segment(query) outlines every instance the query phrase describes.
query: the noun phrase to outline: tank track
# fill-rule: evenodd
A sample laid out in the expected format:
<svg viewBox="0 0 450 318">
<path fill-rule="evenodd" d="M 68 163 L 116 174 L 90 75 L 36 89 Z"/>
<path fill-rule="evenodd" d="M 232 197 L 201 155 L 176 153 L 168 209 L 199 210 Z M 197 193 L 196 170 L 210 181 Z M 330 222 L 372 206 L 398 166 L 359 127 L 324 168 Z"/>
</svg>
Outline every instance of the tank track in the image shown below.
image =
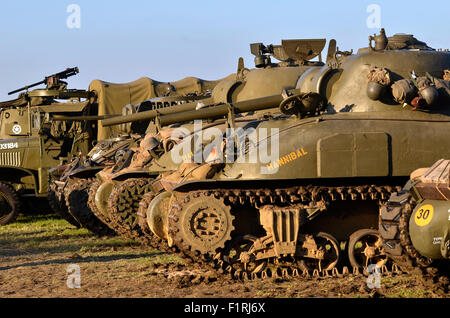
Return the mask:
<svg viewBox="0 0 450 318">
<path fill-rule="evenodd" d="M 144 239 L 144 244 L 156 249 L 160 249 L 164 251 L 171 251 L 166 241 L 153 234 L 150 229 L 147 223 L 146 216 L 147 218 L 147 210 L 151 202 L 156 195 L 152 192 L 146 192 L 139 203 L 139 208 L 137 213 L 138 223 L 143 235 Z M 134 238 L 142 241 L 142 236 Z"/>
<path fill-rule="evenodd" d="M 436 262 L 433 263 L 431 259 L 421 256 L 414 247 L 411 241 L 409 233 L 409 220 L 416 204 L 415 200 L 410 192 L 406 190 L 402 190 L 392 194 L 388 202 L 382 206 L 380 216 L 379 232 L 384 241 L 384 250 L 393 261 L 404 271 L 411 274 L 419 276 L 424 280 L 438 287 L 443 288 L 446 293 L 449 289 L 449 269 Z"/>
<path fill-rule="evenodd" d="M 97 218 L 114 231 L 114 229 L 112 226 L 110 218 L 102 213 L 101 212 L 97 207 L 95 201 L 95 196 L 98 190 L 102 183 L 103 182 L 97 179 L 91 183 L 89 190 L 88 206 Z"/>
<path fill-rule="evenodd" d="M 145 193 L 151 192 L 150 188 L 152 179 L 148 179 L 132 178 L 134 179 L 129 179 L 114 187 L 108 200 L 108 209 L 110 213 L 110 226 L 119 234 L 125 237 L 137 240 L 146 245 L 152 246 L 153 241 L 149 231 L 147 232 L 140 227 L 138 215 L 139 205 Z"/>
<path fill-rule="evenodd" d="M 89 188 L 93 181 L 93 179 L 69 179 L 64 189 L 64 194 L 68 211 L 82 226 L 97 235 L 101 236 L 110 235 L 114 235 L 114 232 L 98 219 L 91 210 L 88 205 L 88 194 Z"/>
<path fill-rule="evenodd" d="M 139 206 L 136 213 L 130 211 L 135 211 L 135 208 L 131 209 L 126 209 L 120 213 L 118 208 L 110 209 L 111 218 L 108 226 L 121 236 L 132 239 L 144 245 L 157 250 L 179 256 L 187 263 L 194 265 L 198 268 L 202 268 L 206 271 L 213 269 L 210 264 L 211 258 L 204 258 L 197 253 L 181 250 L 176 246 L 169 246 L 166 241 L 153 234 L 148 226 L 146 219 L 146 214 L 149 204 L 155 196 L 150 190 L 150 186 L 152 179 L 130 179 L 119 187 L 115 187 L 110 197 L 112 200 L 107 203 L 118 202 L 121 194 L 130 195 L 135 191 L 128 192 L 127 188 L 136 186 L 140 188 L 139 192 L 143 194 L 140 201 L 136 200 L 136 197 L 132 196 L 122 202 L 122 207 L 130 207 L 138 202 Z M 122 218 L 128 219 L 131 218 L 126 224 L 121 222 Z M 195 261 L 201 259 L 200 263 Z M 116 197 L 112 198 L 113 194 Z"/>
<path fill-rule="evenodd" d="M 345 266 L 336 267 L 329 271 L 308 270 L 280 263 L 265 270 L 255 275 L 237 271 L 223 259 L 220 253 L 213 256 L 186 249 L 181 249 L 176 245 L 169 247 L 167 243 L 151 233 L 146 222 L 146 211 L 149 204 L 155 195 L 148 191 L 139 203 L 138 222 L 141 228 L 141 232 L 128 233 L 127 237 L 134 239 L 150 247 L 179 256 L 187 262 L 206 272 L 213 270 L 220 276 L 227 277 L 234 280 L 248 280 L 278 278 L 282 279 L 299 278 L 319 278 L 357 276 L 369 275 L 367 268 L 362 269 Z M 217 198 L 224 198 L 227 204 L 241 204 L 253 202 L 254 206 L 259 207 L 262 202 L 269 203 L 293 203 L 319 201 L 351 200 L 368 199 L 386 202 L 390 196 L 400 190 L 402 186 L 376 185 L 363 186 L 333 187 L 309 186 L 295 187 L 283 189 L 271 190 L 266 189 L 254 190 L 231 189 L 223 190 L 218 189 L 202 191 L 196 191 L 213 195 Z M 403 274 L 407 271 L 395 263 L 383 265 L 380 269 L 382 275 L 390 276 Z M 183 205 L 185 198 L 181 199 L 175 203 Z"/>
<path fill-rule="evenodd" d="M 52 210 L 53 211 L 58 214 L 61 218 L 65 220 L 72 225 L 80 229 L 81 225 L 68 211 L 68 207 L 65 205 L 65 201 L 63 192 L 55 183 L 51 182 L 48 190 L 47 199 Z"/>
<path fill-rule="evenodd" d="M 307 204 L 311 202 L 345 200 L 387 200 L 392 192 L 394 191 L 395 187 L 387 185 L 382 186 L 378 185 L 345 186 L 337 187 L 314 186 L 313 185 L 276 189 L 263 189 L 253 190 L 231 189 L 210 190 L 200 191 L 218 198 L 223 198 L 227 204 L 233 205 L 238 204 L 242 205 L 248 203 L 257 208 L 263 205 L 270 204 L 294 204 L 298 203 Z"/>
<path fill-rule="evenodd" d="M 196 191 L 180 195 L 171 206 L 182 206 L 189 201 L 189 196 L 197 197 L 201 195 L 211 195 L 218 199 L 222 198 L 227 206 L 240 205 L 248 203 L 257 208 L 266 204 L 308 204 L 312 202 L 327 202 L 339 200 L 375 200 L 386 201 L 394 191 L 398 191 L 401 186 L 379 185 L 329 187 L 308 185 L 274 190 L 270 189 L 247 190 L 237 189 L 220 189 Z M 350 270 L 347 266 L 343 266 L 340 270 L 336 267 L 328 271 L 310 270 L 281 262 L 272 266 L 257 274 L 250 274 L 234 270 L 232 266 L 225 261 L 220 252 L 212 257 L 208 254 L 203 254 L 198 251 L 192 251 L 182 243 L 180 247 L 180 255 L 204 266 L 215 270 L 220 274 L 224 274 L 234 279 L 261 279 L 275 277 L 285 278 L 292 277 L 342 277 L 348 275 L 368 275 L 368 268 L 361 270 L 355 267 Z M 399 267 L 395 265 L 389 267 L 385 264 L 381 268 L 381 273 L 389 275 L 402 273 Z M 176 219 L 172 213 L 172 219 L 168 218 L 172 233 L 178 232 Z"/>
<path fill-rule="evenodd" d="M 130 179 L 130 184 L 139 184 L 140 187 L 146 186 L 144 194 L 139 202 L 139 206 L 136 215 L 137 226 L 133 221 L 133 231 L 130 226 L 124 226 L 118 222 L 120 219 L 116 213 L 114 213 L 115 217 L 112 217 L 111 226 L 124 237 L 132 239 L 140 243 L 145 246 L 178 256 L 188 263 L 197 265 L 197 266 L 203 266 L 206 270 L 211 268 L 202 264 L 195 264 L 192 256 L 179 250 L 176 246 L 169 246 L 167 242 L 153 234 L 148 226 L 146 219 L 146 213 L 150 203 L 155 196 L 147 187 L 150 183 L 151 180 L 145 179 L 143 183 L 139 182 L 134 182 L 143 179 Z M 117 189 L 116 196 L 119 193 L 123 193 L 123 189 Z M 135 204 L 137 200 L 133 200 L 133 205 Z M 130 213 L 131 209 L 126 212 Z"/>
<path fill-rule="evenodd" d="M 167 242 L 153 234 L 148 226 L 146 219 L 146 212 L 151 201 L 156 196 L 150 190 L 146 189 L 146 191 L 139 202 L 139 207 L 136 214 L 137 226 L 133 221 L 133 230 L 130 230 L 131 226 L 124 226 L 119 222 L 120 220 L 115 212 L 116 217 L 112 217 L 110 224 L 113 229 L 121 236 L 135 240 L 145 246 L 178 256 L 188 263 L 197 265 L 197 267 L 202 266 L 209 271 L 211 267 L 200 264 L 195 264 L 191 254 L 182 252 L 175 246 L 169 246 Z M 150 180 L 146 180 L 145 185 L 148 186 Z M 123 191 L 118 189 L 116 194 Z M 127 213 L 131 213 L 129 209 Z M 140 183 L 139 181 L 140 186 L 144 185 Z M 134 181 L 130 182 L 134 184 Z"/>
<path fill-rule="evenodd" d="M 98 209 L 95 203 L 95 195 L 102 182 L 99 180 L 95 180 L 90 187 L 88 205 L 97 217 L 103 222 L 112 230 L 121 236 L 135 240 L 146 246 L 170 252 L 174 251 L 168 247 L 167 242 L 166 242 L 153 234 L 148 227 L 146 220 L 146 212 L 148 205 L 155 195 L 151 192 L 145 193 L 139 205 L 139 209 L 137 215 L 139 228 L 141 230 L 129 231 L 129 228 L 123 226 L 119 223 L 104 215 Z M 139 217 L 141 212 L 145 217 Z"/>
<path fill-rule="evenodd" d="M 296 277 L 300 276 L 305 277 L 342 277 L 346 275 L 361 275 L 365 273 L 356 267 L 350 271 L 344 266 L 340 273 L 336 267 L 331 271 L 321 271 L 323 272 L 293 269 L 288 267 L 281 267 L 274 271 L 269 270 L 265 271 L 258 275 L 249 276 L 244 273 L 238 273 L 232 270 L 230 265 L 223 261 L 220 254 L 213 256 L 186 249 L 181 249 L 176 245 L 169 247 L 167 242 L 155 236 L 149 229 L 146 220 L 146 211 L 149 204 L 155 195 L 148 191 L 143 197 L 139 204 L 138 221 L 141 231 L 124 231 L 122 235 L 138 241 L 147 246 L 177 255 L 183 259 L 188 263 L 194 264 L 198 267 L 206 271 L 214 270 L 221 275 L 225 275 L 234 279 L 261 279 L 273 277 Z M 273 190 L 255 190 L 257 191 L 236 189 L 228 190 L 218 190 L 198 191 L 208 194 L 213 194 L 216 198 L 225 197 L 228 204 L 236 204 L 240 203 L 253 202 L 254 205 L 259 206 L 258 202 L 284 203 L 288 202 L 295 203 L 316 200 L 315 201 L 328 199 L 335 200 L 343 200 L 350 199 L 355 200 L 363 198 L 386 200 L 394 189 L 390 186 L 370 186 L 348 187 L 337 187 L 331 188 L 307 186 L 303 187 Z M 396 266 L 391 273 L 386 266 L 385 265 L 382 269 L 383 273 L 391 274 L 392 273 L 401 273 Z M 184 205 L 184 200 L 178 204 Z"/>
</svg>

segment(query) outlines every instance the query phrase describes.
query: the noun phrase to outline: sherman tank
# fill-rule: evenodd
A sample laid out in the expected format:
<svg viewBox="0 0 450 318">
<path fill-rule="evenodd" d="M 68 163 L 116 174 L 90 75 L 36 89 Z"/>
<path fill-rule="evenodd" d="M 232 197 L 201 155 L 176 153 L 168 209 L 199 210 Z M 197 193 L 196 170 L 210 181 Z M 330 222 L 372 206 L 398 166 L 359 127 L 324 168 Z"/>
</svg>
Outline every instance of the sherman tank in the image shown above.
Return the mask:
<svg viewBox="0 0 450 318">
<path fill-rule="evenodd" d="M 194 149 L 194 154 L 208 148 L 207 154 L 222 152 L 221 156 L 189 158 L 190 164 L 195 164 L 193 170 L 204 169 L 207 173 L 196 177 L 181 170 L 186 168 L 177 161 L 194 141 L 186 139 L 159 159 L 172 174 L 161 174 L 153 183 L 145 214 L 148 227 L 153 234 L 198 261 L 209 260 L 228 270 L 238 277 L 265 276 L 274 271 L 286 273 L 334 271 L 344 261 L 356 269 L 367 270 L 370 265 L 384 265 L 387 261 L 387 252 L 379 231 L 380 206 L 386 203 L 393 193 L 398 193 L 409 178 L 410 172 L 421 167 L 430 166 L 439 159 L 449 155 L 450 89 L 450 52 L 432 49 L 425 43 L 408 34 L 397 34 L 388 38 L 383 28 L 380 34 L 369 37 L 369 46 L 356 52 L 339 51 L 334 40 L 330 40 L 326 61 L 310 65 L 300 75 L 294 88 L 248 101 L 232 101 L 197 111 L 163 115 L 157 120 L 163 124 L 228 115 L 228 122 L 232 123 L 235 114 L 272 108 L 277 103 L 281 115 L 255 119 L 236 154 L 237 131 L 226 136 L 219 134 L 207 147 Z M 305 42 L 291 41 L 282 41 L 283 52 L 299 61 L 313 49 Z M 255 62 L 264 69 L 267 58 L 265 50 L 259 50 Z M 238 93 L 232 89 L 227 94 Z"/>
<path fill-rule="evenodd" d="M 411 174 L 411 178 L 402 190 L 392 194 L 387 204 L 382 207 L 380 217 L 379 232 L 384 242 L 384 251 L 399 265 L 408 272 L 413 273 L 419 269 L 425 272 L 434 269 L 444 271 L 448 274 L 450 251 L 450 181 L 449 177 L 450 165 L 450 160 L 441 159 L 428 168 L 422 168 L 415 171 Z"/>
<path fill-rule="evenodd" d="M 124 235 L 145 236 L 142 230 L 149 234 L 145 221 L 141 223 L 144 227 L 139 227 L 139 202 L 144 199 L 141 205 L 142 210 L 151 200 L 153 181 L 161 175 L 167 182 L 169 177 L 172 183 L 177 183 L 182 174 L 193 169 L 192 165 L 167 164 L 163 157 L 176 145 L 186 138 L 196 138 L 211 129 L 218 129 L 223 135 L 231 126 L 243 128 L 251 125 L 257 119 L 281 114 L 278 108 L 283 90 L 294 88 L 300 76 L 311 68 L 323 65 L 322 61 L 310 61 L 319 55 L 325 43 L 323 39 L 316 40 L 289 40 L 280 45 L 267 45 L 256 43 L 250 45 L 251 51 L 255 56 L 256 69 L 249 69 L 245 67 L 242 59 L 239 59 L 237 74 L 219 82 L 212 91 L 211 98 L 204 100 L 201 104 L 197 102 L 184 104 L 182 108 L 163 109 L 158 112 L 150 111 L 119 118 L 113 118 L 102 121 L 103 126 L 146 120 L 154 120 L 157 133 L 152 132 L 146 136 L 152 139 L 152 146 L 159 147 L 159 154 L 145 164 L 128 167 L 107 178 L 104 174 L 91 189 L 90 203 L 91 209 L 101 211 L 103 215 L 108 215 L 116 231 Z M 305 47 L 303 51 L 296 54 L 287 54 L 286 49 L 293 50 L 292 46 L 300 44 Z M 240 110 L 233 116 L 235 106 L 241 106 L 251 107 L 245 113 Z M 141 159 L 136 159 L 147 151 L 140 149 L 133 160 L 138 163 Z M 202 175 L 207 170 L 199 168 L 193 175 Z M 201 128 L 198 123 L 192 123 L 193 119 L 205 120 Z M 183 139 L 176 135 L 177 130 L 183 130 Z M 279 62 L 274 64 L 269 56 L 276 58 Z M 181 168 L 181 175 L 171 174 Z M 175 129 L 169 126 L 182 124 Z M 223 112 L 214 113 L 219 107 Z M 192 147 L 187 156 L 194 151 Z M 202 143 L 207 146 L 208 141 Z"/>
</svg>

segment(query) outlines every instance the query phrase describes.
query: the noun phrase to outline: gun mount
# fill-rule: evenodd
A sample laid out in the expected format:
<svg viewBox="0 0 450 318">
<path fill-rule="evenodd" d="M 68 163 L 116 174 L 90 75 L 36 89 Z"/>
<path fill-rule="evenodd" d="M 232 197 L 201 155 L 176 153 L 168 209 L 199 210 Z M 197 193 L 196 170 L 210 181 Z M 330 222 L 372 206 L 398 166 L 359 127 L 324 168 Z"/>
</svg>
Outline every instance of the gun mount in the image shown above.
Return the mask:
<svg viewBox="0 0 450 318">
<path fill-rule="evenodd" d="M 26 90 L 28 91 L 28 89 L 44 84 L 46 85 L 47 89 L 55 89 L 55 88 L 59 89 L 63 84 L 64 88 L 67 84 L 66 82 L 62 81 L 62 79 L 66 79 L 79 73 L 79 71 L 78 67 L 73 67 L 75 68 L 68 68 L 65 70 L 61 72 L 50 75 L 45 77 L 44 80 L 34 83 L 12 91 L 7 94 L 10 95 Z"/>
<path fill-rule="evenodd" d="M 272 56 L 286 65 L 323 65 L 322 60 L 321 53 L 326 43 L 326 39 L 293 39 L 289 40 L 282 40 L 282 45 L 265 45 L 262 43 L 254 43 L 250 44 L 250 49 L 252 54 L 255 55 L 255 66 L 259 68 L 273 65 L 272 64 L 270 58 Z M 320 58 L 318 62 L 309 61 L 316 57 Z"/>
</svg>

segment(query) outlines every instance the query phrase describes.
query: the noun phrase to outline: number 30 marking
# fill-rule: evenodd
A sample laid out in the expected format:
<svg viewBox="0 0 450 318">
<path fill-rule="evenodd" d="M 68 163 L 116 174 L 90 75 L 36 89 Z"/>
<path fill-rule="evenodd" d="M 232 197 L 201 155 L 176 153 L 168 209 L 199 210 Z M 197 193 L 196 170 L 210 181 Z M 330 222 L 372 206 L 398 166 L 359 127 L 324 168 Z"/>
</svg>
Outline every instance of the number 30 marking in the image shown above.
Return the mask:
<svg viewBox="0 0 450 318">
<path fill-rule="evenodd" d="M 415 214 L 415 223 L 419 226 L 424 226 L 428 224 L 431 220 L 433 216 L 434 210 L 433 206 L 429 204 L 427 204 L 420 207 Z"/>
</svg>

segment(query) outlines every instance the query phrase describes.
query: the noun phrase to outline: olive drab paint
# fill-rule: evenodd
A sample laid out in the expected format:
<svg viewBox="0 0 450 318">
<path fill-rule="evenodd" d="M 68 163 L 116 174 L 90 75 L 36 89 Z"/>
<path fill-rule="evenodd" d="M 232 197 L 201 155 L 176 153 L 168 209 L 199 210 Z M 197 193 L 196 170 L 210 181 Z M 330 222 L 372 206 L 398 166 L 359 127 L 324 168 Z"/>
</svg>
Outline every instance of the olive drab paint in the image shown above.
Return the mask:
<svg viewBox="0 0 450 318">
<path fill-rule="evenodd" d="M 257 70 L 269 72 L 284 66 L 272 64 L 271 57 L 280 57 L 285 64 L 297 64 L 306 67 L 298 76 L 295 87 L 284 88 L 280 94 L 255 96 L 245 100 L 224 99 L 207 107 L 175 114 L 161 114 L 158 121 L 165 124 L 224 116 L 231 125 L 238 117 L 234 115 L 252 111 L 260 112 L 261 116 L 253 120 L 252 127 L 257 131 L 273 131 L 278 137 L 278 158 L 268 163 L 259 160 L 255 163 L 238 158 L 231 163 L 226 163 L 211 176 L 185 179 L 171 188 L 174 205 L 168 208 L 166 224 L 170 223 L 169 240 L 187 248 L 195 245 L 201 253 L 213 254 L 224 242 L 217 240 L 217 245 L 191 240 L 188 233 L 199 198 L 210 199 L 215 210 L 232 207 L 239 211 L 250 205 L 256 211 L 250 216 L 238 213 L 232 214 L 235 225 L 261 224 L 267 236 L 257 237 L 253 247 L 268 258 L 300 253 L 295 245 L 307 242 L 308 237 L 303 237 L 303 241 L 292 238 L 311 233 L 323 233 L 331 236 L 330 241 L 348 241 L 361 235 L 367 237 L 378 234 L 379 206 L 397 189 L 401 189 L 412 171 L 424 166 L 429 166 L 441 158 L 450 156 L 450 93 L 445 89 L 440 90 L 436 100 L 437 83 L 449 84 L 443 77 L 450 68 L 450 55 L 449 51 L 435 50 L 408 34 L 397 34 L 387 37 L 383 28 L 379 34 L 369 38 L 369 45 L 356 51 L 338 51 L 335 40 L 330 42 L 325 63 L 320 56 L 326 40 L 284 40 L 278 48 L 257 43 L 251 45 Z M 236 82 L 216 86 L 222 90 L 213 96 L 239 96 L 241 83 Z M 417 214 L 417 221 L 423 229 L 432 225 L 437 218 L 436 207 L 433 214 L 427 210 Z M 401 80 L 411 81 L 411 91 L 402 92 L 407 98 L 399 103 L 395 84 Z M 234 238 L 255 235 L 251 228 L 238 232 L 234 227 L 222 227 L 221 231 Z M 242 156 L 255 158 L 262 146 L 258 144 L 249 148 Z M 168 153 L 160 158 L 168 170 L 177 170 Z M 420 93 L 429 88 L 434 92 L 428 102 Z M 374 91 L 368 90 L 369 83 L 380 84 L 384 89 Z M 349 259 L 353 266 L 359 266 L 356 260 L 349 247 Z M 144 112 L 138 115 L 141 119 L 152 118 L 153 114 Z M 268 134 L 266 147 L 271 147 L 272 136 Z M 311 56 L 318 56 L 320 61 L 310 62 Z M 431 83 L 426 86 L 418 85 L 425 79 Z M 211 199 L 224 198 L 228 204 Z M 297 217 L 306 210 L 306 219 Z M 275 244 L 265 246 L 266 239 Z M 263 173 L 261 167 L 273 172 Z M 171 216 L 178 219 L 170 224 Z M 377 76 L 371 76 L 374 69 Z M 263 116 L 265 110 L 270 114 Z"/>
</svg>

